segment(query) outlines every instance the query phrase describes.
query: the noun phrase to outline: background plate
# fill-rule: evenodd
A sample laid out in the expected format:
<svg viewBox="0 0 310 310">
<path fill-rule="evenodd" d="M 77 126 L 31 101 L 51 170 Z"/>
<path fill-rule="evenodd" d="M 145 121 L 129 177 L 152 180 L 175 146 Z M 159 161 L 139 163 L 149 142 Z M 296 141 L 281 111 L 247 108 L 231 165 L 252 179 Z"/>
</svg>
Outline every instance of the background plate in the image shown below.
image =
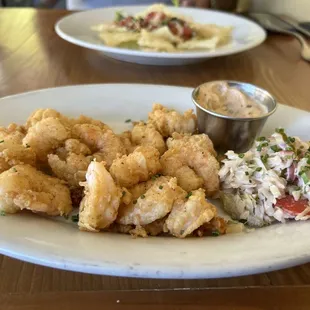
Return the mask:
<svg viewBox="0 0 310 310">
<path fill-rule="evenodd" d="M 171 7 L 171 10 L 184 15 L 191 16 L 195 22 L 215 24 L 225 26 L 233 26 L 233 39 L 231 43 L 217 49 L 209 51 L 168 53 L 152 52 L 148 52 L 105 46 L 101 40 L 97 37 L 97 33 L 89 29 L 94 25 L 113 21 L 115 16 L 115 12 L 122 10 L 131 14 L 135 14 L 146 9 L 148 6 L 128 6 L 126 7 L 116 7 L 85 11 L 72 14 L 65 17 L 56 23 L 55 30 L 60 37 L 74 44 L 99 51 L 108 56 L 120 60 L 142 64 L 159 65 L 182 65 L 191 63 L 200 62 L 208 58 L 229 55 L 244 51 L 254 47 L 262 43 L 266 37 L 266 32 L 257 24 L 245 18 L 232 14 L 203 9 L 191 8 L 177 8 Z"/>
</svg>

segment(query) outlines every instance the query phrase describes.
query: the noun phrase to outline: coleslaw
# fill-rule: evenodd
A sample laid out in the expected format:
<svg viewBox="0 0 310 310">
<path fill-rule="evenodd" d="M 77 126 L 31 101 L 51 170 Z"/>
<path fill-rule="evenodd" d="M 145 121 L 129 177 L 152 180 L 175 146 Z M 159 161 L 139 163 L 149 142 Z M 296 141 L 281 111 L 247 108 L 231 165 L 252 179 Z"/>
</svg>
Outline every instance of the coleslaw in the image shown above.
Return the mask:
<svg viewBox="0 0 310 310">
<path fill-rule="evenodd" d="M 269 138 L 263 137 L 258 138 L 252 148 L 245 153 L 239 154 L 229 150 L 226 154 L 226 159 L 222 160 L 223 165 L 220 170 L 219 175 L 221 182 L 221 192 L 220 196 L 225 209 L 234 219 L 246 222 L 250 226 L 254 226 L 258 227 L 270 224 L 275 221 L 284 222 L 288 219 L 303 220 L 307 220 L 310 216 L 310 143 L 303 141 L 297 137 L 289 137 L 282 128 L 278 128 Z"/>
</svg>

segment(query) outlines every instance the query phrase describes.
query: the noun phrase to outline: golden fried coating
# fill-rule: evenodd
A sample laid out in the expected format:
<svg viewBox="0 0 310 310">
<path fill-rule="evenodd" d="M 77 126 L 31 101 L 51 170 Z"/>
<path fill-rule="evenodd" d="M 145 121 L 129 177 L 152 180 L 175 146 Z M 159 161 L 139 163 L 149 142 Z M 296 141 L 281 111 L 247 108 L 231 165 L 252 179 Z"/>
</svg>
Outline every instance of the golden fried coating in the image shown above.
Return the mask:
<svg viewBox="0 0 310 310">
<path fill-rule="evenodd" d="M 173 176 L 177 178 L 179 186 L 183 188 L 187 192 L 198 189 L 203 186 L 204 182 L 203 178 L 197 175 L 195 171 L 188 166 L 187 160 L 183 155 L 178 149 L 170 149 L 164 153 L 160 160 L 162 167 L 162 173 L 167 176 Z"/>
<path fill-rule="evenodd" d="M 6 128 L 0 126 L 0 173 L 6 170 L 15 165 L 22 164 L 26 164 L 35 165 L 36 159 L 36 155 L 32 148 L 28 146 L 23 146 L 22 141 L 24 137 L 24 128 L 20 127 L 15 124 L 11 124 Z"/>
<path fill-rule="evenodd" d="M 69 189 L 59 179 L 46 175 L 29 165 L 17 165 L 0 174 L 0 210 L 9 213 L 15 213 L 20 210 L 25 209 L 31 210 L 33 212 L 40 212 L 51 216 L 66 215 L 70 213 L 72 209 L 72 206 Z"/>
<path fill-rule="evenodd" d="M 174 204 L 172 210 L 167 219 L 165 223 L 165 230 L 175 236 L 179 238 L 184 238 L 189 235 L 195 230 L 205 223 L 210 222 L 216 215 L 216 208 L 211 204 L 205 200 L 205 195 L 203 189 L 199 189 L 194 191 L 191 196 L 187 199 L 178 199 Z"/>
<path fill-rule="evenodd" d="M 134 150 L 137 146 L 132 142 L 131 138 L 131 131 L 126 131 L 118 135 L 122 143 L 126 149 L 126 151 L 127 155 L 133 152 Z"/>
<path fill-rule="evenodd" d="M 140 123 L 136 123 L 132 130 L 131 135 L 131 141 L 137 145 L 147 146 L 151 146 L 155 148 L 159 151 L 161 155 L 167 150 L 166 145 L 162 135 L 156 130 L 154 126 L 150 124 L 146 124 L 142 122 L 138 122 Z"/>
<path fill-rule="evenodd" d="M 152 147 L 146 146 L 142 146 L 137 148 L 136 148 L 134 152 L 128 155 L 125 155 L 114 160 L 110 168 L 110 172 L 113 177 L 119 185 L 127 188 L 135 185 L 140 182 L 147 181 L 149 177 L 157 173 L 161 170 L 161 166 L 159 160 L 159 154 L 158 150 Z"/>
<path fill-rule="evenodd" d="M 207 197 L 213 197 L 218 194 L 219 186 L 219 179 L 218 175 L 219 169 L 219 163 L 213 155 L 206 150 L 202 150 L 200 146 L 194 145 L 171 148 L 161 157 L 161 164 L 163 168 L 163 175 L 170 175 L 178 178 L 178 181 L 181 187 L 188 191 L 197 189 L 202 186 L 206 191 Z M 187 165 L 190 169 L 183 167 Z"/>
<path fill-rule="evenodd" d="M 153 110 L 149 114 L 148 122 L 154 126 L 156 130 L 160 132 L 162 136 L 167 137 L 171 136 L 174 132 L 183 133 L 188 133 L 193 134 L 197 129 L 197 119 L 195 115 L 192 110 L 188 110 L 182 115 L 174 110 L 170 110 L 159 104 L 153 104 Z"/>
<path fill-rule="evenodd" d="M 217 154 L 215 150 L 214 149 L 213 143 L 208 136 L 209 135 L 203 134 L 199 134 L 195 135 L 185 134 L 174 133 L 173 132 L 172 137 L 168 138 L 166 142 L 169 149 L 172 148 L 178 148 L 183 147 L 192 148 L 194 145 L 196 149 L 200 147 L 202 151 L 206 150 L 210 152 L 213 156 L 217 156 Z"/>
<path fill-rule="evenodd" d="M 23 140 L 23 144 L 25 147 L 30 146 L 35 152 L 38 159 L 43 162 L 47 160 L 47 155 L 62 145 L 64 141 L 70 137 L 70 129 L 64 125 L 59 119 L 51 117 L 43 119 L 28 129 L 27 133 Z"/>
<path fill-rule="evenodd" d="M 86 177 L 86 172 L 89 165 L 93 158 L 93 157 L 89 156 L 85 157 L 87 156 L 81 154 L 69 153 L 67 157 L 63 161 L 58 155 L 52 154 L 48 154 L 48 163 L 52 170 L 55 175 L 60 179 L 66 181 L 71 189 L 79 187 L 79 183 L 85 181 Z"/>
<path fill-rule="evenodd" d="M 107 129 L 103 129 L 96 125 L 90 124 L 78 124 L 73 126 L 73 135 L 80 140 L 89 147 L 92 151 L 100 153 L 106 163 L 107 167 L 110 167 L 114 159 L 119 155 L 126 155 L 126 149 L 121 140 L 112 130 Z"/>
<path fill-rule="evenodd" d="M 98 231 L 107 227 L 114 222 L 117 216 L 118 209 L 121 201 L 122 191 L 115 183 L 109 172 L 107 171 L 103 162 L 98 162 L 92 161 L 88 168 L 86 176 L 86 182 L 81 184 L 85 187 L 85 195 L 80 205 L 79 221 L 78 225 L 81 230 L 94 231 Z"/>
<path fill-rule="evenodd" d="M 127 225 L 133 224 L 139 226 L 147 225 L 155 221 L 164 217 L 171 211 L 173 204 L 176 199 L 181 199 L 185 197 L 187 193 L 181 188 L 177 184 L 176 178 L 164 178 L 159 186 L 158 184 L 152 186 L 142 195 L 136 200 L 135 200 L 130 204 L 126 206 L 122 205 L 123 206 L 119 209 L 119 213 L 116 221 L 120 224 Z"/>
<path fill-rule="evenodd" d="M 70 122 L 70 121 L 68 118 L 57 111 L 56 110 L 47 108 L 48 109 L 39 109 L 34 111 L 27 120 L 25 127 L 28 129 L 33 126 L 40 121 L 46 118 L 50 118 L 50 117 L 59 119 L 65 126 L 69 126 Z"/>
<path fill-rule="evenodd" d="M 107 125 L 99 120 L 96 120 L 92 118 L 82 115 L 81 114 L 78 118 L 70 120 L 72 125 L 73 126 L 77 124 L 83 125 L 81 124 L 89 124 L 94 125 L 105 131 L 106 130 L 111 130 L 111 128 Z"/>
</svg>

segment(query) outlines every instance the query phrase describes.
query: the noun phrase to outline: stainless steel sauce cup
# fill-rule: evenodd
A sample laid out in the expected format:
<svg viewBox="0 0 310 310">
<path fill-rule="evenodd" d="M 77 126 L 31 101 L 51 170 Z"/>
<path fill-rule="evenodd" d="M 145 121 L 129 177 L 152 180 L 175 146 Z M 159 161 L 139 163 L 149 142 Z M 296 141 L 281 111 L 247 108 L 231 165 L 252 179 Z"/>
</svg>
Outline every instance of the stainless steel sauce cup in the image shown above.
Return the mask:
<svg viewBox="0 0 310 310">
<path fill-rule="evenodd" d="M 220 152 L 225 152 L 228 150 L 232 150 L 236 152 L 244 152 L 248 150 L 259 135 L 268 117 L 274 113 L 277 107 L 277 103 L 273 96 L 267 91 L 252 84 L 234 81 L 211 81 L 213 82 L 227 82 L 229 86 L 239 89 L 241 91 L 258 103 L 266 107 L 268 112 L 262 116 L 250 118 L 238 118 L 220 114 L 202 107 L 196 99 L 200 87 L 211 82 L 205 83 L 196 87 L 192 94 L 192 99 L 196 107 L 196 112 L 198 120 L 198 126 L 199 132 L 207 134 L 213 142 L 216 149 Z"/>
</svg>

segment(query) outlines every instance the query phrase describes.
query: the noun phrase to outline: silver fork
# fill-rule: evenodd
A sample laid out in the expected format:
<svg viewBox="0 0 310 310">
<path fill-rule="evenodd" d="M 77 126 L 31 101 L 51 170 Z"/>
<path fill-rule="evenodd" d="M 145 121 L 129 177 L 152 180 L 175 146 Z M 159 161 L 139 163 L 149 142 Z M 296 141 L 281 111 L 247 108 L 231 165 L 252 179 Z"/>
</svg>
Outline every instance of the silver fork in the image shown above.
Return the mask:
<svg viewBox="0 0 310 310">
<path fill-rule="evenodd" d="M 310 47 L 309 45 L 302 35 L 294 31 L 292 31 L 290 25 L 275 16 L 269 14 L 261 13 L 250 13 L 249 16 L 255 20 L 265 28 L 268 30 L 290 35 L 295 36 L 293 37 L 297 38 L 301 45 L 301 55 L 303 59 L 310 62 Z"/>
</svg>

